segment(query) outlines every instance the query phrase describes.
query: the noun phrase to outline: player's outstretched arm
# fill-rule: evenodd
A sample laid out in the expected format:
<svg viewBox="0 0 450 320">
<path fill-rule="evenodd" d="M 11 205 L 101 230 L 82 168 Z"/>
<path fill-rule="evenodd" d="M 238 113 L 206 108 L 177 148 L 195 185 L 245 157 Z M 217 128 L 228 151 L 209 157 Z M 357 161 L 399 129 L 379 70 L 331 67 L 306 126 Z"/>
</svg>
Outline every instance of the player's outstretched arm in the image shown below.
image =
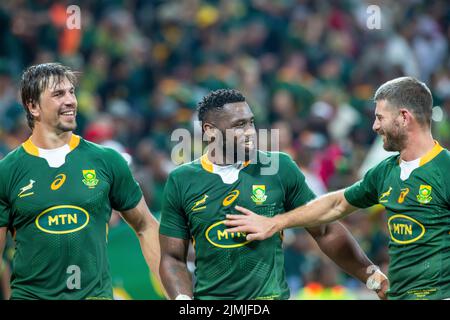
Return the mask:
<svg viewBox="0 0 450 320">
<path fill-rule="evenodd" d="M 344 217 L 357 209 L 348 203 L 344 196 L 344 190 L 340 190 L 322 196 L 314 200 L 303 206 L 297 208 L 286 213 L 277 215 L 271 218 L 261 216 L 256 214 L 248 209 L 236 206 L 236 210 L 240 211 L 244 215 L 227 215 L 225 225 L 232 228 L 226 230 L 229 232 L 242 232 L 247 233 L 247 240 L 263 240 L 286 228 L 295 227 L 312 227 L 340 219 Z"/>
<path fill-rule="evenodd" d="M 166 289 L 170 299 L 192 299 L 193 295 L 192 288 L 192 278 L 187 267 L 187 255 L 189 246 L 189 242 L 188 240 L 165 236 L 160 233 L 161 255 L 161 259 L 160 270 L 161 278 Z"/>
<path fill-rule="evenodd" d="M 0 262 L 3 256 L 3 253 L 6 243 L 7 227 L 0 227 Z"/>
<path fill-rule="evenodd" d="M 8 267 L 3 259 L 3 253 L 6 242 L 7 227 L 0 227 L 0 289 L 4 297 L 7 298 L 10 296 L 10 291 L 9 276 L 10 276 Z"/>
<path fill-rule="evenodd" d="M 137 206 L 133 209 L 122 211 L 121 214 L 125 221 L 133 228 L 137 235 L 140 242 L 141 249 L 147 263 L 151 271 L 157 278 L 161 284 L 161 278 L 159 273 L 160 255 L 160 248 L 158 235 L 159 233 L 159 224 L 149 210 L 144 198 L 142 197 Z"/>
<path fill-rule="evenodd" d="M 370 277 L 372 283 L 370 289 L 374 290 L 381 299 L 386 299 L 386 292 L 390 286 L 387 278 L 369 259 L 348 230 L 339 222 L 332 223 L 323 225 L 316 227 L 306 229 L 315 240 L 322 251 L 342 269 L 347 273 L 366 284 Z"/>
</svg>

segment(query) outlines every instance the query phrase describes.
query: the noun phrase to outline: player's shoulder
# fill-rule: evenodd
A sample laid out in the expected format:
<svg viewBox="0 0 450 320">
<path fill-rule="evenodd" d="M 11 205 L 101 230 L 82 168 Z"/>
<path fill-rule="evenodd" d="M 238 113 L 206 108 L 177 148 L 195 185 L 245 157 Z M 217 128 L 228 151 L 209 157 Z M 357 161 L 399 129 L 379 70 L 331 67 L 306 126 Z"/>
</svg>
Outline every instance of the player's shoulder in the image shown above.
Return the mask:
<svg viewBox="0 0 450 320">
<path fill-rule="evenodd" d="M 443 149 L 440 153 L 439 155 L 438 153 L 439 160 L 446 161 L 444 162 L 449 162 L 450 160 L 450 151 L 448 149 L 444 148 Z"/>
<path fill-rule="evenodd" d="M 25 152 L 22 146 L 23 145 L 21 145 L 16 148 L 5 155 L 5 157 L 0 160 L 0 170 L 4 171 L 19 164 L 24 160 L 23 156 L 25 155 Z"/>
<path fill-rule="evenodd" d="M 258 150 L 257 155 L 258 162 L 264 164 L 271 163 L 275 161 L 279 161 L 283 163 L 288 163 L 292 162 L 292 157 L 286 153 L 285 152 L 277 151 L 266 151 Z"/>
<path fill-rule="evenodd" d="M 447 174 L 450 174 L 450 151 L 447 149 L 445 148 L 435 157 L 436 165 L 432 167 L 435 167 L 440 169 Z"/>
<path fill-rule="evenodd" d="M 202 167 L 200 158 L 187 163 L 182 164 L 178 166 L 173 170 L 170 172 L 169 177 L 176 179 L 184 180 L 187 178 L 191 179 L 204 170 Z"/>
<path fill-rule="evenodd" d="M 122 156 L 121 156 L 119 152 L 112 148 L 107 146 L 100 145 L 96 143 L 81 138 L 79 146 L 83 152 L 87 153 L 93 156 L 97 156 L 102 158 L 103 159 L 108 160 L 121 159 Z"/>
</svg>

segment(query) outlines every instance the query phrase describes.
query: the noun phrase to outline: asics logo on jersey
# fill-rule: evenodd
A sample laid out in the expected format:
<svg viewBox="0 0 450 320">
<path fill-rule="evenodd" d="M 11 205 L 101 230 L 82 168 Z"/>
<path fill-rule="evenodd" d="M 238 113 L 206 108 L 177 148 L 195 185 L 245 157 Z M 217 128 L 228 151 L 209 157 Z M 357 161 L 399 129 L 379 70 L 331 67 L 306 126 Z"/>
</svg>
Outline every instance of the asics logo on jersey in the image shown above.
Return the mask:
<svg viewBox="0 0 450 320">
<path fill-rule="evenodd" d="M 54 181 L 52 183 L 50 187 L 52 191 L 58 190 L 64 183 L 66 179 L 66 175 L 64 174 L 60 174 L 56 176 Z"/>
<path fill-rule="evenodd" d="M 237 198 L 239 196 L 240 192 L 239 190 L 232 190 L 229 195 L 227 195 L 223 201 L 222 205 L 224 206 L 228 206 L 232 204 Z"/>
<path fill-rule="evenodd" d="M 28 185 L 21 188 L 20 189 L 20 193 L 19 191 L 18 197 L 22 198 L 23 197 L 30 196 L 34 194 L 34 192 L 30 192 L 26 193 L 25 192 L 33 188 L 35 181 L 30 179 L 30 183 Z"/>
<path fill-rule="evenodd" d="M 379 199 L 379 203 L 385 203 L 389 201 L 387 199 L 383 199 L 389 196 L 392 190 L 392 187 L 389 187 L 388 191 L 384 192 Z"/>
<path fill-rule="evenodd" d="M 401 192 L 398 199 L 398 203 L 403 203 L 406 196 L 409 192 L 409 188 L 403 188 L 402 187 Z"/>
<path fill-rule="evenodd" d="M 191 210 L 193 211 L 197 211 L 202 210 L 206 208 L 206 205 L 204 205 L 206 202 L 207 197 L 208 199 L 208 195 L 205 194 L 202 199 L 196 202 L 195 203 L 192 208 Z"/>
</svg>

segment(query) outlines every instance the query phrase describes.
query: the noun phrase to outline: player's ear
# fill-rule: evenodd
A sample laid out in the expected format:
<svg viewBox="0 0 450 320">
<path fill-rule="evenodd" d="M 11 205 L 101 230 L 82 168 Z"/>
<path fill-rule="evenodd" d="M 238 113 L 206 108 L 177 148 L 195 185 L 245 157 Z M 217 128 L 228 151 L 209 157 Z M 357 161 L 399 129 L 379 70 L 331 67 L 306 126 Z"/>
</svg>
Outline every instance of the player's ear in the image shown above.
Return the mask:
<svg viewBox="0 0 450 320">
<path fill-rule="evenodd" d="M 32 116 L 35 117 L 39 116 L 40 113 L 40 109 L 38 103 L 30 101 L 27 103 L 27 107 Z"/>
<path fill-rule="evenodd" d="M 205 134 L 208 139 L 209 140 L 211 140 L 214 136 L 215 138 L 216 132 L 216 127 L 212 124 L 208 122 L 204 122 L 202 126 L 204 134 Z"/>
<path fill-rule="evenodd" d="M 411 123 L 412 119 L 414 119 L 414 116 L 408 109 L 404 108 L 400 108 L 401 124 L 404 126 L 409 125 L 407 124 Z"/>
</svg>

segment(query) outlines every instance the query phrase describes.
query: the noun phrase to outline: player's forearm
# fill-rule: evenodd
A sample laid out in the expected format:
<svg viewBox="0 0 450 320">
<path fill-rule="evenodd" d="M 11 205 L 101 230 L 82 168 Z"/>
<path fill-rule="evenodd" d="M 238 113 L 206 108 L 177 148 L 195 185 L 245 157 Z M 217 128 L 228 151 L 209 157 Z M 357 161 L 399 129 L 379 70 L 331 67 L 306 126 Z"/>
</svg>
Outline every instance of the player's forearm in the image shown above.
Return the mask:
<svg viewBox="0 0 450 320">
<path fill-rule="evenodd" d="M 345 200 L 342 189 L 338 191 L 333 192 L 320 197 L 303 206 L 297 208 L 287 213 L 275 216 L 277 232 L 287 228 L 296 227 L 312 227 L 327 223 L 340 219 L 352 211 L 353 211 Z"/>
<path fill-rule="evenodd" d="M 156 232 L 148 232 L 138 236 L 140 243 L 142 252 L 148 266 L 152 273 L 157 279 L 161 285 L 162 289 L 164 290 L 159 272 L 160 256 L 160 252 L 159 241 L 158 236 Z"/>
<path fill-rule="evenodd" d="M 160 256 L 161 254 L 159 238 L 159 224 L 157 220 L 150 214 L 144 216 L 145 217 L 144 221 L 136 231 L 136 233 L 140 242 L 142 252 L 146 261 L 146 262 L 152 273 L 157 279 L 165 295 L 167 296 L 166 292 L 161 279 L 160 270 Z"/>
<path fill-rule="evenodd" d="M 5 227 L 0 227 L 0 261 L 2 261 L 3 254 L 6 243 L 7 228 Z"/>
<path fill-rule="evenodd" d="M 174 299 L 181 295 L 185 295 L 189 297 L 193 297 L 192 286 L 192 278 L 190 273 L 187 267 L 186 262 L 179 260 L 167 255 L 163 255 L 161 258 L 160 270 L 161 278 L 166 289 L 168 295 L 170 299 Z"/>
<path fill-rule="evenodd" d="M 11 292 L 9 280 L 10 280 L 10 273 L 9 268 L 6 262 L 0 257 L 0 289 L 3 295 L 4 299 L 9 299 Z"/>
<path fill-rule="evenodd" d="M 365 283 L 370 274 L 370 270 L 369 266 L 374 265 L 369 259 L 348 230 L 339 222 L 329 224 L 324 227 L 324 231 L 322 235 L 315 238 L 321 250 L 343 270 L 347 273 Z"/>
</svg>

